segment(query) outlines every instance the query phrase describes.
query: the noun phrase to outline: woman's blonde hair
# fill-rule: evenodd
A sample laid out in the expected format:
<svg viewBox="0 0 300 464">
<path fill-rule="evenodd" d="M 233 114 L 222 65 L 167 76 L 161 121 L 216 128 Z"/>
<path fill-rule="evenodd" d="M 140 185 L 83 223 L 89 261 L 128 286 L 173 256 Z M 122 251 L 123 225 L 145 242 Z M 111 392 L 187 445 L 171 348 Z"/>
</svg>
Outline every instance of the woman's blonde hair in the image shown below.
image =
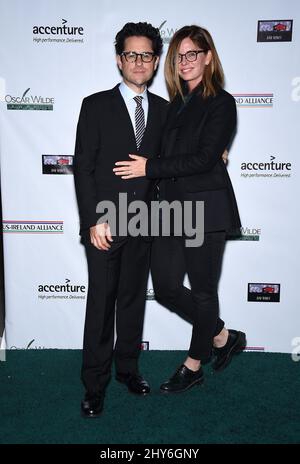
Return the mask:
<svg viewBox="0 0 300 464">
<path fill-rule="evenodd" d="M 212 38 L 209 32 L 200 26 L 193 25 L 189 26 L 184 26 L 175 33 L 170 43 L 165 62 L 165 77 L 171 102 L 178 93 L 183 97 L 183 81 L 180 77 L 178 71 L 178 51 L 182 40 L 188 37 L 202 50 L 206 50 L 206 54 L 210 49 L 211 55 L 211 61 L 205 68 L 202 80 L 203 88 L 203 97 L 205 98 L 211 95 L 216 95 L 217 91 L 224 86 L 224 75 L 221 63 Z"/>
</svg>

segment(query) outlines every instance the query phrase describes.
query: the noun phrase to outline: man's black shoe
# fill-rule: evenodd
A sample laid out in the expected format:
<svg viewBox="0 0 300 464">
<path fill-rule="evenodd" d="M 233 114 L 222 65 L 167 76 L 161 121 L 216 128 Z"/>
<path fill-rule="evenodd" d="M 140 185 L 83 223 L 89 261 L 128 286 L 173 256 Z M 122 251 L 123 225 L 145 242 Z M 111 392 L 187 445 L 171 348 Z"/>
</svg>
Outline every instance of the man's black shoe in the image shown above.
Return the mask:
<svg viewBox="0 0 300 464">
<path fill-rule="evenodd" d="M 150 393 L 150 387 L 148 383 L 140 374 L 136 373 L 129 373 L 125 374 L 121 373 L 117 373 L 116 376 L 116 380 L 126 385 L 129 391 L 130 392 L 139 395 L 146 395 Z"/>
<path fill-rule="evenodd" d="M 104 400 L 104 394 L 100 393 L 98 394 L 94 394 L 86 393 L 84 400 L 81 403 L 81 413 L 82 417 L 87 418 L 94 418 L 99 417 L 103 410 Z"/>
<path fill-rule="evenodd" d="M 183 365 L 178 368 L 173 376 L 166 382 L 161 385 L 160 389 L 162 393 L 172 393 L 183 392 L 196 385 L 202 384 L 204 380 L 204 375 L 203 371 L 201 367 L 198 371 L 193 371 L 188 368 L 184 365 Z"/>
<path fill-rule="evenodd" d="M 215 371 L 220 371 L 227 367 L 231 360 L 234 354 L 240 353 L 245 349 L 246 345 L 246 337 L 245 333 L 230 329 L 227 331 L 229 332 L 228 339 L 226 343 L 223 347 L 219 348 L 213 347 L 213 353 L 215 357 L 212 366 Z"/>
</svg>

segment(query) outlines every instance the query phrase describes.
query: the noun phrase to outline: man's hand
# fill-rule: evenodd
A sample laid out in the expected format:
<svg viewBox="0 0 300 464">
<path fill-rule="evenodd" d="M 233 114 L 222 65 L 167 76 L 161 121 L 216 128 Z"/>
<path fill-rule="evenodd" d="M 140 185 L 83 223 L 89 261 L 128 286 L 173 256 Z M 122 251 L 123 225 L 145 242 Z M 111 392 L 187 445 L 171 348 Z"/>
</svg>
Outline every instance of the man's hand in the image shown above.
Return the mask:
<svg viewBox="0 0 300 464">
<path fill-rule="evenodd" d="M 140 177 L 144 177 L 146 174 L 146 166 L 147 158 L 137 155 L 129 154 L 129 156 L 134 161 L 119 161 L 114 164 L 119 167 L 113 169 L 115 175 L 119 176 L 123 179 L 130 179 Z"/>
<path fill-rule="evenodd" d="M 94 245 L 97 249 L 102 250 L 109 250 L 111 246 L 111 245 L 108 243 L 113 241 L 111 234 L 110 227 L 108 223 L 101 223 L 103 224 L 98 224 L 92 227 L 90 227 L 90 237 L 92 245 Z"/>
<path fill-rule="evenodd" d="M 129 154 L 129 156 L 133 161 L 119 161 L 114 164 L 118 167 L 113 168 L 113 172 L 118 176 L 121 176 L 122 179 L 130 179 L 140 177 L 144 177 L 146 174 L 146 168 L 147 158 L 137 155 Z M 228 152 L 225 148 L 222 158 L 225 165 L 228 161 Z"/>
</svg>

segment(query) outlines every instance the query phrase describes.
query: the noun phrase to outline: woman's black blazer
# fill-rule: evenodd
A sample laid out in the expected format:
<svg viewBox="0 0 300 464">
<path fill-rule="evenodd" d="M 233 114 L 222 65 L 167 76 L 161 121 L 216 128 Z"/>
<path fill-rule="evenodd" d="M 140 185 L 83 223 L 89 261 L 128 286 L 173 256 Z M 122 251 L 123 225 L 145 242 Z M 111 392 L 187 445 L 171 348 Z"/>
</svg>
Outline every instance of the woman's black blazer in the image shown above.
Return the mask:
<svg viewBox="0 0 300 464">
<path fill-rule="evenodd" d="M 232 185 L 225 165 L 222 159 L 223 152 L 230 145 L 236 130 L 236 106 L 234 98 L 229 93 L 222 89 L 214 96 L 203 98 L 202 93 L 202 87 L 197 87 L 184 103 L 181 96 L 177 96 L 170 105 L 166 124 L 162 140 L 161 154 L 158 158 L 148 159 L 146 166 L 146 176 L 150 179 L 163 179 L 163 186 L 167 199 L 175 199 L 176 195 L 182 200 L 203 200 L 205 204 L 205 231 L 225 230 L 230 231 L 238 231 L 241 226 L 238 209 Z"/>
</svg>

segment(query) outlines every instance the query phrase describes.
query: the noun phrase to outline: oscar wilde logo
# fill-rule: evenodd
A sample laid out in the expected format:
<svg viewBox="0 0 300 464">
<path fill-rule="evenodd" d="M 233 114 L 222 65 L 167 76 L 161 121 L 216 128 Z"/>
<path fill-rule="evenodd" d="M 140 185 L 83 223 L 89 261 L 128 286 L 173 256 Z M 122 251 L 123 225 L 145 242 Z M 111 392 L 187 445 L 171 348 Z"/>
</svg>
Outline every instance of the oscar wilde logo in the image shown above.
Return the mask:
<svg viewBox="0 0 300 464">
<path fill-rule="evenodd" d="M 35 339 L 32 339 L 27 345 L 27 346 L 22 347 L 18 347 L 14 345 L 9 348 L 12 350 L 30 350 L 34 349 L 37 350 L 42 349 L 46 349 L 46 347 L 44 346 L 40 346 L 36 345 L 32 346 L 35 341 Z"/>
<path fill-rule="evenodd" d="M 231 240 L 250 241 L 259 241 L 260 239 L 261 233 L 261 229 L 259 228 L 255 228 L 241 227 L 240 232 L 240 234 L 229 234 L 227 235 L 227 239 Z"/>
<path fill-rule="evenodd" d="M 7 104 L 7 110 L 37 110 L 42 111 L 40 110 L 52 111 L 54 103 L 54 98 L 50 97 L 35 96 L 29 94 L 30 88 L 27 88 L 22 96 L 18 96 L 8 95 L 5 96 L 5 101 Z"/>
<path fill-rule="evenodd" d="M 54 42 L 67 43 L 83 43 L 84 41 L 83 37 L 84 33 L 84 28 L 80 26 L 73 26 L 67 25 L 67 20 L 62 18 L 62 25 L 56 26 L 44 25 L 36 26 L 38 25 L 33 26 L 33 41 L 36 43 Z"/>
<path fill-rule="evenodd" d="M 261 229 L 254 228 L 242 227 L 241 229 L 241 233 L 240 240 L 247 241 L 260 241 Z"/>
<path fill-rule="evenodd" d="M 169 44 L 173 36 L 177 30 L 177 29 L 170 28 L 168 27 L 164 27 L 167 22 L 165 19 L 158 28 L 160 32 L 161 37 L 164 44 Z"/>
<path fill-rule="evenodd" d="M 245 178 L 263 177 L 276 178 L 290 178 L 291 176 L 292 164 L 289 162 L 284 162 L 274 161 L 277 157 L 270 155 L 270 162 L 243 162 L 241 165 L 241 176 Z"/>
</svg>

